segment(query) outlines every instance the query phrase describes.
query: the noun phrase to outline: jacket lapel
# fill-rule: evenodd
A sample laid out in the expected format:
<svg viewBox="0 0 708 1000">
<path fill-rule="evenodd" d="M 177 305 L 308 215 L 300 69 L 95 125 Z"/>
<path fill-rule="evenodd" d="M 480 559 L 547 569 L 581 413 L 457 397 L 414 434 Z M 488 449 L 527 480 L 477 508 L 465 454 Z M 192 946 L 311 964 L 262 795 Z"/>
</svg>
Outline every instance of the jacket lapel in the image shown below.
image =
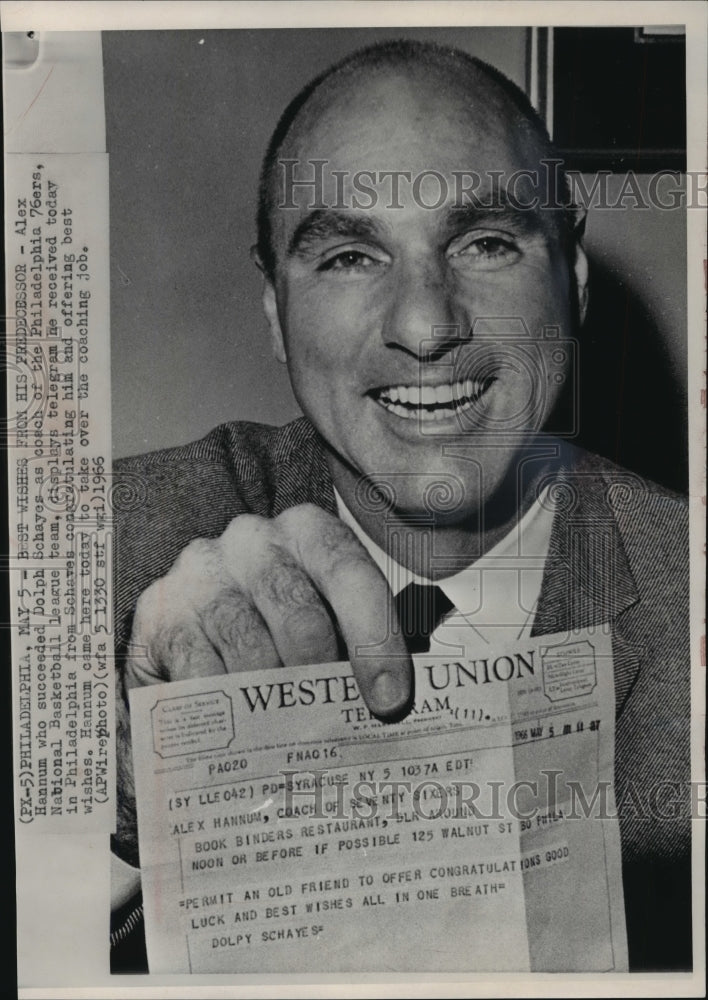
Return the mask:
<svg viewBox="0 0 708 1000">
<path fill-rule="evenodd" d="M 622 485 L 623 478 L 631 474 L 606 466 L 597 457 L 581 453 L 579 461 L 571 469 L 566 465 L 560 469 L 555 485 L 556 511 L 539 602 L 533 629 L 534 635 L 610 624 L 612 630 L 616 709 L 618 715 L 633 685 L 640 666 L 640 660 L 633 648 L 623 638 L 616 625 L 621 614 L 638 602 L 639 595 L 627 558 L 619 527 L 610 499 L 612 490 Z"/>
<path fill-rule="evenodd" d="M 337 508 L 331 477 L 326 463 L 324 447 L 316 431 L 304 417 L 287 424 L 275 452 L 274 465 L 276 472 L 275 492 L 271 514 L 275 517 L 290 507 L 307 503 L 314 504 L 336 516 Z"/>
</svg>

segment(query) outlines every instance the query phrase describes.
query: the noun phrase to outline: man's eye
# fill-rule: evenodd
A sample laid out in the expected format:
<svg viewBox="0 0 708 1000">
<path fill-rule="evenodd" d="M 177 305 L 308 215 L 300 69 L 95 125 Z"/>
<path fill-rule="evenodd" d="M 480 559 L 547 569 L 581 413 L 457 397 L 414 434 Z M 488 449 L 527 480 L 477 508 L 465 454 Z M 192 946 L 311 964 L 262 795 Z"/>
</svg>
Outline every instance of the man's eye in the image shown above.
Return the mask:
<svg viewBox="0 0 708 1000">
<path fill-rule="evenodd" d="M 378 266 L 382 263 L 362 251 L 348 250 L 339 253 L 327 259 L 319 266 L 318 270 L 323 271 L 359 271 Z"/>
<path fill-rule="evenodd" d="M 465 263 L 471 262 L 476 266 L 492 269 L 512 264 L 520 257 L 520 251 L 512 240 L 496 236 L 485 236 L 476 238 L 451 255 Z"/>
</svg>

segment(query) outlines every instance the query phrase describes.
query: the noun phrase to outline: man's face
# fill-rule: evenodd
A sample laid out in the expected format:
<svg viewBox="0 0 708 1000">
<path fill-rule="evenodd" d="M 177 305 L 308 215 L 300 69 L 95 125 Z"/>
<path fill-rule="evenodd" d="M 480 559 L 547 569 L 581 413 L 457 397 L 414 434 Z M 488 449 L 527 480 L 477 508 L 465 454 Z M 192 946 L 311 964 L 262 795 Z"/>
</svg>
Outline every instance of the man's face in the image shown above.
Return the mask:
<svg viewBox="0 0 708 1000">
<path fill-rule="evenodd" d="M 265 302 L 279 357 L 287 362 L 296 399 L 329 446 L 329 462 L 335 484 L 347 498 L 362 475 L 393 482 L 399 510 L 425 512 L 434 478 L 452 483 L 460 505 L 452 519 L 466 520 L 492 498 L 512 468 L 521 444 L 544 424 L 560 392 L 557 340 L 544 338 L 544 327 L 558 327 L 562 338 L 571 335 L 571 274 L 549 212 L 504 208 L 461 207 L 459 172 L 474 172 L 483 179 L 475 194 L 481 203 L 490 202 L 494 176 L 504 180 L 520 169 L 539 170 L 538 157 L 511 123 L 505 104 L 482 84 L 472 106 L 451 87 L 421 87 L 401 75 L 352 80 L 338 91 L 281 155 L 297 161 L 294 178 L 313 177 L 312 160 L 327 160 L 322 203 L 318 208 L 311 188 L 297 187 L 287 193 L 297 207 L 274 209 L 275 277 L 266 287 Z M 381 171 L 403 171 L 395 198 L 391 179 Z M 435 170 L 446 182 L 430 175 L 415 187 L 415 177 Z M 515 190 L 520 201 L 530 201 L 529 187 Z"/>
</svg>

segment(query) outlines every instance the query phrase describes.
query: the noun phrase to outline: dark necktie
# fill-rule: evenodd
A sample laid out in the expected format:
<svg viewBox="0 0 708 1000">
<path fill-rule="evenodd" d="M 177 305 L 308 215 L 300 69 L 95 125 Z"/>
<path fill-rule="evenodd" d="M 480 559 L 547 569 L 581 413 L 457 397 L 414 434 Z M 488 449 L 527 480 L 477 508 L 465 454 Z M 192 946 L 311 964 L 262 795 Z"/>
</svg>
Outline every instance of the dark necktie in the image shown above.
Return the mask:
<svg viewBox="0 0 708 1000">
<path fill-rule="evenodd" d="M 430 649 L 430 636 L 442 619 L 454 606 L 438 586 L 432 585 L 420 585 L 411 582 L 394 598 L 401 628 L 401 633 L 411 654 L 426 652 Z"/>
</svg>

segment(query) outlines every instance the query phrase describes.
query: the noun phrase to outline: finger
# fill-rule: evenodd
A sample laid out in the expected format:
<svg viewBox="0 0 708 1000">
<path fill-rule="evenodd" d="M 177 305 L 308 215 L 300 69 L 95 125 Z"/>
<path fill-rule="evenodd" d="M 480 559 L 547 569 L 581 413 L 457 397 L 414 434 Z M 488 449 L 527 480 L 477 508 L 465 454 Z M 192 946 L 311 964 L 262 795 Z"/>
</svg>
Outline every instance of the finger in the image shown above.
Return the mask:
<svg viewBox="0 0 708 1000">
<path fill-rule="evenodd" d="M 313 584 L 284 547 L 272 545 L 263 556 L 258 573 L 252 581 L 246 574 L 246 581 L 250 583 L 250 592 L 267 624 L 283 663 L 287 666 L 330 662 L 337 659 L 338 651 L 335 630 L 332 620 Z"/>
<path fill-rule="evenodd" d="M 224 673 L 225 667 L 220 657 L 204 632 L 194 612 L 178 594 L 179 578 L 169 574 L 156 581 L 141 595 L 136 608 L 126 670 L 126 683 L 128 687 Z"/>
<path fill-rule="evenodd" d="M 241 590 L 231 587 L 219 592 L 207 606 L 199 610 L 199 620 L 206 635 L 220 656 L 228 672 L 232 673 L 250 670 L 276 668 L 283 665 L 265 621 L 259 611 Z"/>
<path fill-rule="evenodd" d="M 384 576 L 350 529 L 335 517 L 312 505 L 303 505 L 283 513 L 278 519 L 286 543 L 331 606 L 343 633 L 355 675 L 365 702 L 373 713 L 384 718 L 399 717 L 409 709 L 413 695 L 413 672 L 411 659 L 399 630 L 391 627 L 397 620 L 392 594 Z"/>
<path fill-rule="evenodd" d="M 278 544 L 279 532 L 272 521 L 246 515 L 233 520 L 222 537 L 222 550 L 224 565 L 229 567 L 263 618 L 282 663 L 287 666 L 327 662 L 337 659 L 338 653 L 334 624 L 313 583 L 285 546 Z"/>
<path fill-rule="evenodd" d="M 205 634 L 198 620 L 194 618 L 165 629 L 158 637 L 156 659 L 164 671 L 168 673 L 170 681 L 174 681 L 225 673 L 224 663 Z"/>
<path fill-rule="evenodd" d="M 126 668 L 126 687 L 221 674 L 225 672 L 224 663 L 210 642 L 196 619 L 164 625 L 151 639 L 148 645 L 143 647 L 144 655 L 137 654 L 140 643 L 131 643 L 131 653 Z"/>
</svg>

